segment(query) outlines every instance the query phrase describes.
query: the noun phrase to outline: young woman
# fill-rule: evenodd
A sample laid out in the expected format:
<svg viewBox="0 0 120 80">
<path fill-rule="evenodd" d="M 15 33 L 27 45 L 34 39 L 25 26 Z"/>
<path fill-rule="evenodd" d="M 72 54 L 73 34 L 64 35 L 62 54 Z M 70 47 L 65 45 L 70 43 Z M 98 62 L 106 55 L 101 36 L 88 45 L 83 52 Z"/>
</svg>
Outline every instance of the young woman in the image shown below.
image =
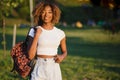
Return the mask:
<svg viewBox="0 0 120 80">
<path fill-rule="evenodd" d="M 60 68 L 59 64 L 64 60 L 67 55 L 66 40 L 65 34 L 62 30 L 55 27 L 55 24 L 59 22 L 60 14 L 61 12 L 59 8 L 54 3 L 46 2 L 40 2 L 35 8 L 33 11 L 34 21 L 37 29 L 35 33 L 34 34 L 34 29 L 31 29 L 29 33 L 29 36 L 34 37 L 32 44 L 28 53 L 29 53 L 29 58 L 32 59 L 37 53 L 37 61 L 33 71 L 31 74 L 31 79 L 29 80 L 62 80 L 62 77 Z M 58 48 L 60 46 L 62 54 L 58 54 Z"/>
</svg>

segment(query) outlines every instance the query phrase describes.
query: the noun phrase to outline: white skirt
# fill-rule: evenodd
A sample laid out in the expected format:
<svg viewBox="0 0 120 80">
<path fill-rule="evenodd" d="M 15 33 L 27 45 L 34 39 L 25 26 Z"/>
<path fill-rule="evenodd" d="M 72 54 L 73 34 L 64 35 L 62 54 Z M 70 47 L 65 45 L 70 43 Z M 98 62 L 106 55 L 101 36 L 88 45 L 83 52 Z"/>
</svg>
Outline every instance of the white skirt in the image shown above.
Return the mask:
<svg viewBox="0 0 120 80">
<path fill-rule="evenodd" d="M 38 58 L 36 64 L 32 73 L 31 72 L 31 76 L 30 80 L 62 80 L 62 77 L 60 67 L 58 63 L 55 63 L 54 58 L 48 58 L 46 59 L 42 58 Z"/>
</svg>

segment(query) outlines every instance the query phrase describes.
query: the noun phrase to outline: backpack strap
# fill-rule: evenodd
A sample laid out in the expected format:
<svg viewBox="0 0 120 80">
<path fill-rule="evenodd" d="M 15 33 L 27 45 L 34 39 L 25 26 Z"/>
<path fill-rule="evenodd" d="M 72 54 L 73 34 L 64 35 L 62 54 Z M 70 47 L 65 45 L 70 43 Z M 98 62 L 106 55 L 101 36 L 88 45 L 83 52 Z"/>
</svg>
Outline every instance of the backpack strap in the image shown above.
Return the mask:
<svg viewBox="0 0 120 80">
<path fill-rule="evenodd" d="M 13 67 L 10 72 L 13 72 L 15 69 L 15 63 L 13 61 Z"/>
<path fill-rule="evenodd" d="M 25 43 L 27 47 L 27 50 L 28 52 L 33 41 L 33 37 L 29 36 L 29 33 L 31 29 L 34 29 L 34 34 L 36 32 L 36 28 L 35 27 L 31 27 L 28 32 L 26 38 L 24 42 Z M 27 55 L 28 57 L 28 54 Z"/>
</svg>

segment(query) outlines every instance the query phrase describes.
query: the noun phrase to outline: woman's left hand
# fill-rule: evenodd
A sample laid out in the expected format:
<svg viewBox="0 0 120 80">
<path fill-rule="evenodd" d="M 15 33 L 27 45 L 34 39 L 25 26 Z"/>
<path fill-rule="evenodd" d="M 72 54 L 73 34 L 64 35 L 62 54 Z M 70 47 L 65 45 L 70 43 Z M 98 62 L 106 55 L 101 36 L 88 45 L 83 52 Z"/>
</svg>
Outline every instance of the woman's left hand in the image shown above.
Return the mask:
<svg viewBox="0 0 120 80">
<path fill-rule="evenodd" d="M 63 61 L 64 57 L 63 55 L 56 55 L 55 58 L 55 62 L 57 63 L 61 63 Z"/>
</svg>

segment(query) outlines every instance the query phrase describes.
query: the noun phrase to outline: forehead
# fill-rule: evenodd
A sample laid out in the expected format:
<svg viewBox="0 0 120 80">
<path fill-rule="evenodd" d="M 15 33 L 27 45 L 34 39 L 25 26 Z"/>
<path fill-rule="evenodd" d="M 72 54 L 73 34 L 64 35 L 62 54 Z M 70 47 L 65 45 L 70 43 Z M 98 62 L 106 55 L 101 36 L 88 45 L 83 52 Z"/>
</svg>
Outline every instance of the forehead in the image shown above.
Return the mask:
<svg viewBox="0 0 120 80">
<path fill-rule="evenodd" d="M 48 5 L 46 5 L 43 10 L 47 10 L 52 11 L 52 7 Z"/>
</svg>

